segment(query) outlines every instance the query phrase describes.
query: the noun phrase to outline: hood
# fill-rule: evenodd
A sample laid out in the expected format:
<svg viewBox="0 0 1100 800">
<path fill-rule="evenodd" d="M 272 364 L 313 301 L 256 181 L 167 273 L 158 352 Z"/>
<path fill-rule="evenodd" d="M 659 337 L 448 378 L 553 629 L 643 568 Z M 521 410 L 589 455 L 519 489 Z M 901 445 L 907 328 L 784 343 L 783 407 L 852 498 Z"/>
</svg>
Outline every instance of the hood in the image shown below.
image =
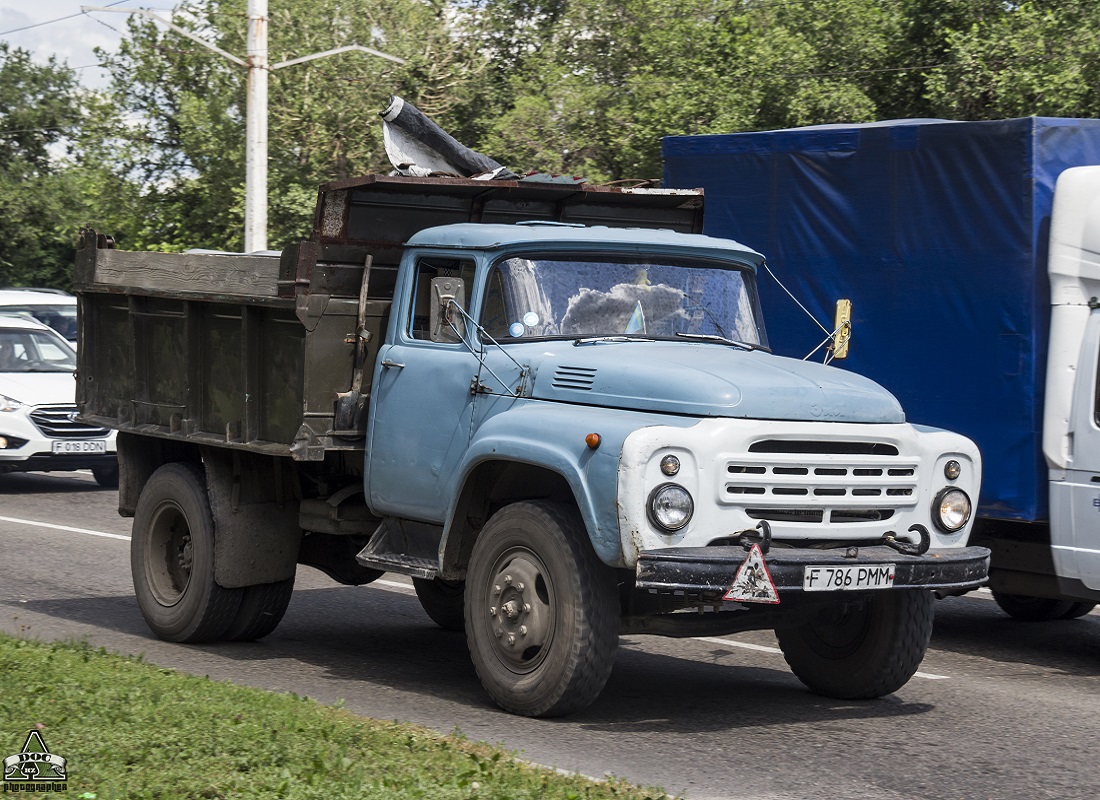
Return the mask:
<svg viewBox="0 0 1100 800">
<path fill-rule="evenodd" d="M 570 342 L 552 342 L 539 356 L 529 361 L 534 376 L 532 394 L 540 399 L 616 408 L 698 416 L 780 420 L 880 423 L 904 423 L 904 412 L 894 396 L 869 379 L 841 369 L 755 351 L 750 352 L 721 344 L 641 341 L 603 342 L 574 345 Z"/>
<path fill-rule="evenodd" d="M 59 372 L 18 373 L 6 372 L 0 373 L 0 394 L 30 406 L 63 404 L 74 405 L 76 384 L 72 371 Z"/>
</svg>

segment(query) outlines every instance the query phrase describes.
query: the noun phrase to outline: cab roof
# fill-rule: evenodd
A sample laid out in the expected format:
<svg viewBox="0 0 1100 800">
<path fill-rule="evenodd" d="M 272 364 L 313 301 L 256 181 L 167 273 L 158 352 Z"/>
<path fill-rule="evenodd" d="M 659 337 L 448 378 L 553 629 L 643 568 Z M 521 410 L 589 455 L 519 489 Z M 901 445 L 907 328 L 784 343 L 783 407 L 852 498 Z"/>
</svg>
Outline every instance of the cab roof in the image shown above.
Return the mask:
<svg viewBox="0 0 1100 800">
<path fill-rule="evenodd" d="M 639 246 L 684 251 L 695 251 L 701 255 L 746 261 L 758 267 L 765 258 L 752 249 L 735 241 L 701 234 L 681 233 L 665 229 L 625 228 L 559 223 L 539 220 L 509 224 L 461 223 L 427 228 L 416 233 L 408 240 L 407 245 L 446 248 L 494 249 L 510 246 L 531 244 L 553 246 L 602 245 L 601 249 L 614 250 L 617 246 L 633 250 Z"/>
</svg>

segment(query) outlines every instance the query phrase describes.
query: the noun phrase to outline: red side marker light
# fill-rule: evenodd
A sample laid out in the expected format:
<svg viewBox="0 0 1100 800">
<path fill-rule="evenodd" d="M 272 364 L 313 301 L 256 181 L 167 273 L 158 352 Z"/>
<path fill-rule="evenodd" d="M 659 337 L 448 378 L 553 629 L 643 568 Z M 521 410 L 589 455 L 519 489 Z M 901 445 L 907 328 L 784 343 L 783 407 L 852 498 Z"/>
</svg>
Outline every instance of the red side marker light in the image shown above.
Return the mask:
<svg viewBox="0 0 1100 800">
<path fill-rule="evenodd" d="M 590 449 L 594 449 L 598 448 L 601 442 L 601 436 L 597 433 L 588 433 L 585 438 L 585 442 Z"/>
</svg>

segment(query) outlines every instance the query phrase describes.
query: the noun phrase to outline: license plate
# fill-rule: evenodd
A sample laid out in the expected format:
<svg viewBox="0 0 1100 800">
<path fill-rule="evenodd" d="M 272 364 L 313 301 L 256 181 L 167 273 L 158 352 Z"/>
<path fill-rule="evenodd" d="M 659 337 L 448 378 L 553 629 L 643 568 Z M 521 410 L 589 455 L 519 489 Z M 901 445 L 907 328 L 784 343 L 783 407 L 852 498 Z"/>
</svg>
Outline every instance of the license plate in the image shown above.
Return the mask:
<svg viewBox="0 0 1100 800">
<path fill-rule="evenodd" d="M 107 451 L 107 444 L 106 440 L 60 440 L 52 442 L 52 453 L 57 454 L 105 454 Z"/>
<path fill-rule="evenodd" d="M 876 564 L 878 565 L 828 566 L 806 566 L 804 570 L 803 591 L 834 591 L 891 588 L 894 584 L 895 564 Z"/>
</svg>

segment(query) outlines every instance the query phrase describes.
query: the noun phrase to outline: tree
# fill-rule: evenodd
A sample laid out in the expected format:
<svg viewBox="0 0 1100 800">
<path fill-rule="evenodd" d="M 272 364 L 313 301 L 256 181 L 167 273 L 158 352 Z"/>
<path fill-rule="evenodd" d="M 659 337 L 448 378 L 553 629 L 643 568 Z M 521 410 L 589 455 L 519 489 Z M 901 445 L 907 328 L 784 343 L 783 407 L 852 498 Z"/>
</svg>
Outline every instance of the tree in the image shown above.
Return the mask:
<svg viewBox="0 0 1100 800">
<path fill-rule="evenodd" d="M 69 174 L 61 167 L 63 154 L 79 134 L 86 106 L 73 71 L 51 59 L 45 66 L 33 63 L 28 52 L 0 41 L 0 285 L 29 285 L 70 288 L 72 255 L 80 214 L 79 193 Z"/>
<path fill-rule="evenodd" d="M 943 31 L 943 63 L 928 71 L 925 87 L 928 102 L 934 114 L 956 119 L 987 119 L 1036 115 L 1100 117 L 1100 5 L 1090 0 L 1065 0 L 1048 2 L 999 3 L 977 16 L 957 21 Z"/>
<path fill-rule="evenodd" d="M 382 148 L 380 114 L 392 93 L 402 95 L 445 124 L 478 66 L 472 52 L 448 33 L 447 4 L 441 0 L 279 0 L 270 10 L 269 61 L 274 63 L 349 44 L 367 45 L 408 60 L 404 67 L 356 51 L 274 71 L 269 88 L 269 198 L 270 238 L 275 247 L 309 232 L 318 183 L 390 168 Z M 123 225 L 118 237 L 130 248 L 178 249 L 185 247 L 239 248 L 243 240 L 245 96 L 245 71 L 233 63 L 151 20 L 134 18 L 118 55 L 109 59 L 115 101 L 130 114 L 126 126 L 116 131 L 121 172 L 142 185 L 141 203 L 146 210 L 139 224 Z M 231 53 L 244 55 L 246 48 L 246 0 L 194 0 L 181 6 L 173 21 Z"/>
<path fill-rule="evenodd" d="M 876 109 L 865 78 L 887 67 L 893 54 L 889 43 L 898 36 L 900 21 L 896 6 L 870 0 L 698 0 L 574 0 L 532 5 L 518 0 L 483 0 L 475 6 L 482 29 L 490 31 L 484 52 L 493 65 L 495 94 L 486 105 L 497 115 L 485 125 L 484 148 L 500 152 L 507 162 L 561 172 L 580 172 L 595 180 L 656 179 L 661 173 L 660 140 L 663 135 L 738 131 L 803 124 L 874 120 Z M 512 103 L 501 102 L 507 91 L 512 93 Z"/>
</svg>

